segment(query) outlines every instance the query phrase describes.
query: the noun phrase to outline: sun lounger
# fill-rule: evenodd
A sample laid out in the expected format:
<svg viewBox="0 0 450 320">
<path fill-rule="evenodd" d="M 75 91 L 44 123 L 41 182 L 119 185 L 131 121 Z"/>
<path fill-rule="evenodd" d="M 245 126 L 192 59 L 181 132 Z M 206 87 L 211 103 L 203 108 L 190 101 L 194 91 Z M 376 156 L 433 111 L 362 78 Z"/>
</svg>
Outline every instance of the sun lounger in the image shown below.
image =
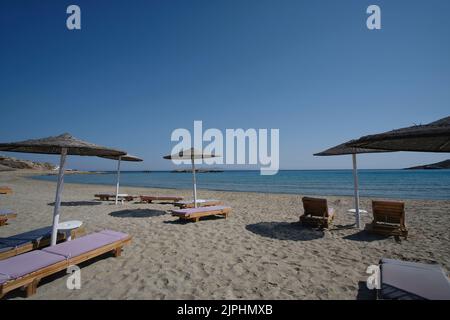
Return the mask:
<svg viewBox="0 0 450 320">
<path fill-rule="evenodd" d="M 108 194 L 104 193 L 106 194 L 95 194 L 94 196 L 100 200 L 103 201 L 115 200 L 115 194 Z M 118 197 L 120 201 L 124 201 L 122 200 L 129 201 L 133 201 L 135 197 L 136 196 L 125 194 L 119 194 Z"/>
<path fill-rule="evenodd" d="M 8 220 L 8 219 L 12 219 L 17 217 L 17 214 L 10 210 L 0 210 L 0 226 L 6 225 Z"/>
<path fill-rule="evenodd" d="M 183 197 L 175 196 L 150 196 L 142 195 L 140 196 L 141 202 L 153 203 L 151 202 L 156 201 L 172 201 L 174 202 L 179 201 L 183 199 Z"/>
<path fill-rule="evenodd" d="M 208 207 L 190 208 L 173 210 L 171 211 L 172 215 L 184 220 L 191 220 L 195 222 L 199 221 L 200 217 L 215 215 L 221 215 L 227 218 L 229 213 L 232 209 L 230 207 L 222 206 L 210 206 Z"/>
<path fill-rule="evenodd" d="M 307 197 L 303 197 L 302 200 L 304 210 L 304 214 L 300 216 L 300 223 L 311 226 L 316 227 L 328 228 L 331 224 L 335 216 L 335 212 L 333 208 L 329 208 L 326 199 L 315 198 Z"/>
<path fill-rule="evenodd" d="M 41 279 L 59 272 L 66 269 L 72 265 L 76 265 L 109 252 L 113 252 L 115 257 L 120 256 L 123 246 L 131 242 L 131 237 L 126 234 L 109 230 L 98 232 L 84 236 L 71 241 L 61 243 L 41 250 L 37 250 L 12 257 L 8 259 L 0 261 L 0 298 L 10 291 L 23 287 L 26 289 L 26 296 L 28 297 L 36 292 L 38 284 Z"/>
<path fill-rule="evenodd" d="M 406 239 L 408 235 L 408 231 L 405 224 L 405 207 L 403 202 L 389 201 L 372 201 L 372 207 L 373 215 L 374 219 L 372 223 L 366 225 L 366 229 L 367 231 L 379 234 L 386 235 L 402 236 Z"/>
<path fill-rule="evenodd" d="M 224 205 L 222 201 L 209 199 L 210 200 L 197 199 L 197 207 L 216 206 Z M 187 208 L 194 208 L 194 201 L 192 200 L 190 201 L 183 201 L 175 202 L 173 205 L 182 209 Z"/>
<path fill-rule="evenodd" d="M 8 187 L 2 186 L 0 186 L 0 194 L 12 194 L 12 189 Z"/>
<path fill-rule="evenodd" d="M 12 236 L 8 237 L 0 238 L 0 260 L 2 260 L 27 252 L 45 247 L 50 245 L 52 227 L 48 226 Z M 84 226 L 71 230 L 70 235 L 73 240 L 85 234 Z M 66 240 L 66 232 L 59 232 L 57 240 L 59 242 Z"/>
<path fill-rule="evenodd" d="M 383 259 L 380 261 L 381 281 L 381 287 L 377 293 L 377 297 L 381 299 L 410 300 L 422 299 L 432 300 L 450 300 L 450 281 L 441 267 L 436 264 L 427 264 L 388 259 Z"/>
</svg>

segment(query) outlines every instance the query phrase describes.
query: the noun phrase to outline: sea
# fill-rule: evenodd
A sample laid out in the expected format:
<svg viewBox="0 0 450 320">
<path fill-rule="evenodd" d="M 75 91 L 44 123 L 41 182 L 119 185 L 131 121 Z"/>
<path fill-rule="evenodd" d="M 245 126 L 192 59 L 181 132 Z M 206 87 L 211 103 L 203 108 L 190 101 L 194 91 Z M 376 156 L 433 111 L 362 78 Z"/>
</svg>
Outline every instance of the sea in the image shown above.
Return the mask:
<svg viewBox="0 0 450 320">
<path fill-rule="evenodd" d="M 230 171 L 201 173 L 197 173 L 197 188 L 201 197 L 201 189 L 246 192 L 256 192 L 324 196 L 353 196 L 354 190 L 352 170 L 285 170 L 271 176 L 260 175 L 260 171 Z M 360 196 L 367 197 L 403 199 L 421 199 L 450 200 L 450 170 L 358 170 Z M 192 174 L 167 171 L 142 172 L 138 171 L 126 171 L 121 173 L 120 181 L 122 186 L 163 188 L 172 189 L 192 189 Z M 64 183 L 98 184 L 108 186 L 116 186 L 116 172 L 106 172 L 102 173 L 64 175 Z M 55 175 L 44 175 L 33 178 L 42 180 L 53 181 L 57 179 Z M 114 187 L 106 188 L 102 191 L 114 191 Z"/>
</svg>

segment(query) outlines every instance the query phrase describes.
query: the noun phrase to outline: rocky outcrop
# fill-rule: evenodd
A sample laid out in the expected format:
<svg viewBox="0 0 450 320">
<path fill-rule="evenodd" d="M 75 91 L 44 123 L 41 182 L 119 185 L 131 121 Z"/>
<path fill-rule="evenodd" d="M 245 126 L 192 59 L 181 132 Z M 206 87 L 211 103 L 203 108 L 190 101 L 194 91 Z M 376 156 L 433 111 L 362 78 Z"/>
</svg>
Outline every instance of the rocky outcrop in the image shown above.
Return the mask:
<svg viewBox="0 0 450 320">
<path fill-rule="evenodd" d="M 0 164 L 2 167 L 6 167 L 14 169 L 23 169 L 44 170 L 55 170 L 56 167 L 52 164 L 48 163 L 44 163 L 36 162 L 25 160 L 18 159 L 11 157 L 7 157 L 3 155 L 0 155 Z"/>
</svg>

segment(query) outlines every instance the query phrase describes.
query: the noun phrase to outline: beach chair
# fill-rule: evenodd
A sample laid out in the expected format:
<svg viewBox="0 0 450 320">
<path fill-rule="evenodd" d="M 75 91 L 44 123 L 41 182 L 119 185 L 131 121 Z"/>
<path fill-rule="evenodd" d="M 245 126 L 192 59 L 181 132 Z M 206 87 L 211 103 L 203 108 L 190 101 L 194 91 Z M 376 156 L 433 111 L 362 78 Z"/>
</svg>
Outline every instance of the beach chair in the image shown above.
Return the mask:
<svg viewBox="0 0 450 320">
<path fill-rule="evenodd" d="M 437 264 L 427 264 L 388 259 L 380 259 L 380 287 L 377 291 L 377 299 L 402 300 L 450 300 L 450 282 L 443 269 Z"/>
<path fill-rule="evenodd" d="M 65 242 L 39 250 L 29 252 L 0 261 L 0 298 L 9 292 L 18 288 L 25 288 L 27 297 L 37 292 L 36 291 L 40 280 L 44 278 L 64 270 L 73 265 L 78 265 L 83 262 L 97 257 L 109 252 L 113 253 L 115 257 L 120 256 L 124 245 L 131 243 L 131 237 L 124 233 L 108 230 L 103 231 L 87 235 L 74 240 Z"/>
<path fill-rule="evenodd" d="M 0 186 L 0 194 L 12 194 L 12 189 L 8 187 L 4 186 Z"/>
<path fill-rule="evenodd" d="M 197 199 L 197 207 L 217 206 L 223 205 L 223 202 L 219 200 L 215 200 L 209 199 L 210 200 Z M 182 201 L 174 202 L 173 205 L 180 208 L 181 209 L 190 208 L 194 208 L 194 201 L 192 200 L 190 201 Z"/>
<path fill-rule="evenodd" d="M 95 194 L 94 197 L 99 198 L 100 201 L 110 201 L 110 200 L 114 201 L 116 196 L 115 194 L 111 194 L 103 193 L 101 194 Z M 119 193 L 118 198 L 122 203 L 125 199 L 125 201 L 133 201 L 135 197 L 136 196 L 125 194 L 120 194 Z"/>
<path fill-rule="evenodd" d="M 390 201 L 372 201 L 373 221 L 372 223 L 366 224 L 366 229 L 367 231 L 379 234 L 386 235 L 402 236 L 407 240 L 408 232 L 405 222 L 405 209 L 404 202 Z"/>
<path fill-rule="evenodd" d="M 140 196 L 141 202 L 151 203 L 154 201 L 171 201 L 175 202 L 179 201 L 183 199 L 183 197 L 175 196 L 152 196 L 142 195 Z"/>
<path fill-rule="evenodd" d="M 10 210 L 0 210 L 0 226 L 6 225 L 8 220 L 8 219 L 12 219 L 17 217 L 17 214 Z"/>
<path fill-rule="evenodd" d="M 221 206 L 210 206 L 206 207 L 190 208 L 173 210 L 171 211 L 172 215 L 177 217 L 182 220 L 190 220 L 196 222 L 198 222 L 201 217 L 216 215 L 223 215 L 226 219 L 231 211 L 231 207 Z"/>
<path fill-rule="evenodd" d="M 315 198 L 309 197 L 303 197 L 302 200 L 304 210 L 304 214 L 300 216 L 300 222 L 305 225 L 316 227 L 328 228 L 331 224 L 335 216 L 335 212 L 333 208 L 329 208 L 326 199 Z"/>
<path fill-rule="evenodd" d="M 34 250 L 43 248 L 50 245 L 52 228 L 51 226 L 44 227 L 8 237 L 0 238 L 0 260 L 2 260 L 27 252 Z M 81 227 L 71 230 L 70 235 L 72 239 L 74 239 L 84 235 L 85 231 L 84 227 Z M 57 238 L 57 242 L 65 241 L 67 236 L 65 232 L 58 232 Z"/>
</svg>

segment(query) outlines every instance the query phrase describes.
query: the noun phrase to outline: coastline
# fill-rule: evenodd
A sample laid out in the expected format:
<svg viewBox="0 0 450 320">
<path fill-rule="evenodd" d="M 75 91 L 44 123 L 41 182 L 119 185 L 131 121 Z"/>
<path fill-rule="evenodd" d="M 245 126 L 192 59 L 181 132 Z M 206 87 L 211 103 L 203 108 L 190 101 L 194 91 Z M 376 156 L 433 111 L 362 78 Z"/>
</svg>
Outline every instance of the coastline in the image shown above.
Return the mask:
<svg viewBox="0 0 450 320">
<path fill-rule="evenodd" d="M 365 289 L 366 268 L 383 257 L 428 263 L 437 262 L 448 272 L 450 268 L 450 255 L 448 227 L 450 220 L 450 200 L 405 200 L 407 224 L 410 231 L 409 240 L 398 242 L 393 238 L 376 237 L 349 227 L 355 219 L 345 211 L 353 206 L 353 197 L 327 196 L 329 205 L 337 210 L 336 220 L 330 230 L 320 231 L 299 226 L 298 219 L 302 212 L 301 195 L 248 192 L 228 192 L 199 189 L 200 198 L 219 199 L 234 209 L 228 219 L 216 218 L 206 219 L 196 223 L 181 224 L 167 212 L 174 206 L 166 204 L 142 204 L 133 202 L 118 206 L 93 200 L 95 192 L 113 191 L 113 186 L 68 183 L 64 186 L 61 220 L 82 220 L 87 232 L 109 229 L 125 232 L 133 236 L 133 241 L 120 258 L 107 257 L 82 267 L 82 289 L 71 291 L 65 288 L 66 275 L 62 274 L 48 282 L 43 282 L 33 299 L 369 299 L 374 294 Z M 0 228 L 0 237 L 5 237 L 51 224 L 55 187 L 56 183 L 28 178 L 43 171 L 14 171 L 0 173 L 0 185 L 7 185 L 13 188 L 14 194 L 0 197 L 1 208 L 13 209 L 19 214 L 9 225 Z M 123 185 L 121 192 L 132 194 L 176 194 L 190 198 L 191 190 L 128 187 Z M 370 214 L 361 216 L 363 224 L 371 221 L 370 198 L 361 198 L 361 207 L 368 210 Z M 6 297 L 22 299 L 19 294 Z"/>
<path fill-rule="evenodd" d="M 277 194 L 284 195 L 300 195 L 320 197 L 354 197 L 352 170 L 348 169 L 331 170 L 283 170 L 280 179 L 268 179 L 264 184 L 264 179 L 255 174 L 259 170 L 230 170 L 229 174 L 200 177 L 200 190 L 206 190 L 214 192 L 225 192 Z M 450 182 L 450 170 L 443 169 L 445 175 L 436 175 L 434 170 L 414 170 L 414 171 L 394 169 L 368 169 L 360 171 L 360 198 L 402 200 L 435 200 L 450 201 L 450 190 L 444 181 Z M 122 171 L 120 187 L 172 190 L 192 190 L 191 173 L 187 171 L 184 176 L 172 175 L 173 171 L 157 171 L 153 172 L 141 171 Z M 70 172 L 64 182 L 72 184 L 112 186 L 116 185 L 116 171 L 108 172 L 94 172 L 87 174 L 74 172 Z M 57 181 L 54 173 L 31 174 L 30 179 L 49 181 Z M 287 177 L 294 179 L 286 180 L 286 172 L 293 173 Z M 392 180 L 397 182 L 392 184 Z M 345 177 L 341 174 L 345 173 Z"/>
</svg>

